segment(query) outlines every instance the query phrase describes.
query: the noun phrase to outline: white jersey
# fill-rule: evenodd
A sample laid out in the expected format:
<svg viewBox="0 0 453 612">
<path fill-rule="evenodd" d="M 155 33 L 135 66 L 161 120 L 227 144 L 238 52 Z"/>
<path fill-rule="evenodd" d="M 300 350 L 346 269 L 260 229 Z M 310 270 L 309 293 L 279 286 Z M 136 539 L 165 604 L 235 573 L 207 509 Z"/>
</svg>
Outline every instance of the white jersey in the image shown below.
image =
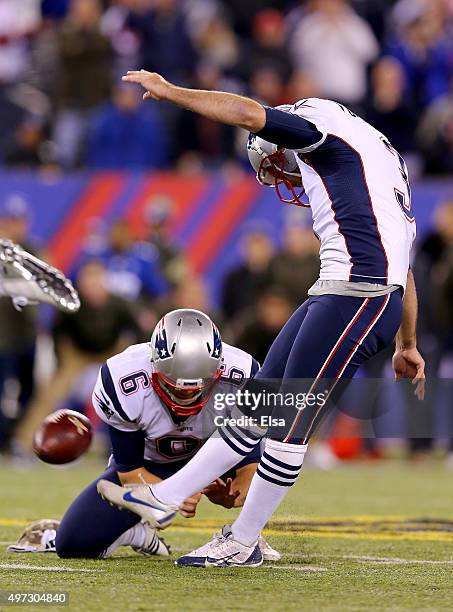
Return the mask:
<svg viewBox="0 0 453 612">
<path fill-rule="evenodd" d="M 313 219 L 313 228 L 320 241 L 321 280 L 336 280 L 406 286 L 410 250 L 416 234 L 415 218 L 411 206 L 411 195 L 407 170 L 404 160 L 381 133 L 343 106 L 335 102 L 314 98 L 296 102 L 289 110 L 311 122 L 322 134 L 322 139 L 314 145 L 294 152 L 302 177 L 303 184 L 310 203 Z"/>
<path fill-rule="evenodd" d="M 144 459 L 158 463 L 167 463 L 185 460 L 194 455 L 215 430 L 214 418 L 217 412 L 214 403 L 214 395 L 197 415 L 193 415 L 178 423 L 173 420 L 171 411 L 159 398 L 152 387 L 151 380 L 153 366 L 150 360 L 151 351 L 148 342 L 130 346 L 124 351 L 108 359 L 101 369 L 92 396 L 93 406 L 98 416 L 111 427 L 126 432 L 144 431 L 145 437 L 145 446 Z M 238 348 L 223 343 L 222 374 L 222 393 L 228 388 L 235 390 L 255 374 L 259 366 L 256 360 L 249 354 Z"/>
</svg>

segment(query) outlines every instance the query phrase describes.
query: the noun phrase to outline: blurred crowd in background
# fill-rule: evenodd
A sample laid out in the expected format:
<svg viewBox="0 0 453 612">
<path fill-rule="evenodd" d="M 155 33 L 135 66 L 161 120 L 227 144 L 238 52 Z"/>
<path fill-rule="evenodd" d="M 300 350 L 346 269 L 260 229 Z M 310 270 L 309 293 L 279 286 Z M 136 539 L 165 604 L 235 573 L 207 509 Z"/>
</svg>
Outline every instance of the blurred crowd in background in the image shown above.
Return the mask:
<svg viewBox="0 0 453 612">
<path fill-rule="evenodd" d="M 399 151 L 409 157 L 413 174 L 453 172 L 453 0 L 19 0 L 0 0 L 0 109 L 3 119 L 0 128 L 1 163 L 9 166 L 30 167 L 45 166 L 103 168 L 156 168 L 177 167 L 190 171 L 233 164 L 244 156 L 242 133 L 166 105 L 150 102 L 143 106 L 139 88 L 122 84 L 119 77 L 129 69 L 141 68 L 158 72 L 176 84 L 248 94 L 263 103 L 273 106 L 312 96 L 328 97 L 345 104 L 382 130 Z"/>
<path fill-rule="evenodd" d="M 190 173 L 244 165 L 244 134 L 159 102 L 142 104 L 140 88 L 121 84 L 120 76 L 128 69 L 141 68 L 158 72 L 178 84 L 247 94 L 270 106 L 311 96 L 329 97 L 345 104 L 382 130 L 409 162 L 413 175 L 453 173 L 453 0 L 133 0 L 0 0 L 0 164 L 13 169 L 174 169 Z M 70 274 L 81 294 L 81 312 L 70 316 L 31 307 L 18 313 L 8 299 L 0 299 L 0 456 L 20 455 L 16 440 L 26 440 L 41 417 L 60 406 L 89 411 L 91 392 L 101 362 L 130 343 L 147 341 L 159 317 L 170 309 L 192 307 L 208 312 L 220 328 L 224 339 L 250 352 L 261 362 L 286 319 L 304 300 L 319 271 L 318 243 L 304 222 L 290 218 L 277 245 L 265 224 L 242 228 L 241 261 L 234 262 L 221 281 L 220 297 L 213 302 L 205 278 L 192 270 L 186 253 L 174 242 L 169 228 L 175 208 L 167 199 L 156 197 L 145 210 L 146 239 L 137 243 L 126 221 L 119 219 L 109 228 L 93 227 Z M 413 265 L 420 299 L 419 344 L 427 362 L 428 376 L 453 378 L 453 197 L 437 207 L 433 228 L 417 242 Z M 0 203 L 0 236 L 11 239 L 46 259 L 45 246 L 34 244 L 28 233 L 33 204 L 16 193 Z M 390 351 L 369 364 L 367 374 L 376 378 L 389 374 Z M 434 443 L 430 437 L 408 443 L 414 457 L 429 453 Z"/>
</svg>

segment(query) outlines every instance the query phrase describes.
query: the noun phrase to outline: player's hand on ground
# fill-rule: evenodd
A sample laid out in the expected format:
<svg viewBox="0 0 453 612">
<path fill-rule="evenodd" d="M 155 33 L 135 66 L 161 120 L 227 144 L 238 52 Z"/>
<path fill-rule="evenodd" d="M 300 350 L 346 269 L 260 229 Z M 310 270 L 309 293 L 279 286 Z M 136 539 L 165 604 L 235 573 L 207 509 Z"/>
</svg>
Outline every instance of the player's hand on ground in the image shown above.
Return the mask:
<svg viewBox="0 0 453 612">
<path fill-rule="evenodd" d="M 203 490 L 203 494 L 213 503 L 219 505 L 229 508 L 235 507 L 236 503 L 235 503 L 240 494 L 240 490 L 233 490 L 233 483 L 231 478 L 228 478 L 226 482 L 219 478 Z"/>
<path fill-rule="evenodd" d="M 395 379 L 399 380 L 403 378 L 410 378 L 415 388 L 415 395 L 419 400 L 423 400 L 425 395 L 425 362 L 423 358 L 416 347 L 409 349 L 397 349 L 393 356 L 392 363 L 395 374 Z"/>
<path fill-rule="evenodd" d="M 167 81 L 159 74 L 146 71 L 142 69 L 139 71 L 128 71 L 127 74 L 122 77 L 122 80 L 127 82 L 139 84 L 145 89 L 147 90 L 143 95 L 143 100 L 150 99 L 161 100 L 166 98 L 166 95 L 171 84 Z"/>
<path fill-rule="evenodd" d="M 186 499 L 180 507 L 179 511 L 182 516 L 186 518 L 193 518 L 196 513 L 196 509 L 202 495 L 201 491 L 200 493 L 197 493 Z"/>
</svg>

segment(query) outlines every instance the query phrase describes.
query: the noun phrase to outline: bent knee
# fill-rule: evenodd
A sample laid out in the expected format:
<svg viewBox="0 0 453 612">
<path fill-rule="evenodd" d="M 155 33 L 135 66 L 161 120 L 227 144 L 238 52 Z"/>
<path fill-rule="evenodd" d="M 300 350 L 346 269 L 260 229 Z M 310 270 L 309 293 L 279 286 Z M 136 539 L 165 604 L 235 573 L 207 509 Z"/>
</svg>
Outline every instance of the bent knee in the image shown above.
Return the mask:
<svg viewBox="0 0 453 612">
<path fill-rule="evenodd" d="M 56 551 L 58 558 L 89 558 L 96 559 L 101 557 L 103 551 L 97 550 L 80 540 L 75 533 L 68 532 L 65 530 L 57 530 L 55 542 Z"/>
</svg>

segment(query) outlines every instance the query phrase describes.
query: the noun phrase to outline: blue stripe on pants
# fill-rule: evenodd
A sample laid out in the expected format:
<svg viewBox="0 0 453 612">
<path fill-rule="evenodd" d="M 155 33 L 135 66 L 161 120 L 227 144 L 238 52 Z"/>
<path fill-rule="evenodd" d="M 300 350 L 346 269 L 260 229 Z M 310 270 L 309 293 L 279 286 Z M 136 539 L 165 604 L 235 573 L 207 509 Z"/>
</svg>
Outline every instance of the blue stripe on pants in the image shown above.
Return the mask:
<svg viewBox="0 0 453 612">
<path fill-rule="evenodd" d="M 262 379 L 283 378 L 283 387 L 291 389 L 291 380 L 298 379 L 297 392 L 317 391 L 317 379 L 328 379 L 333 382 L 338 378 L 351 378 L 362 363 L 373 356 L 392 342 L 400 325 L 402 314 L 402 290 L 397 290 L 390 294 L 373 298 L 360 298 L 348 296 L 327 295 L 311 297 L 297 310 L 281 331 L 271 348 L 261 369 L 256 378 Z M 310 410 L 308 407 L 298 413 L 296 427 L 291 427 L 285 441 L 300 441 L 306 443 L 325 411 L 318 411 L 317 406 Z M 274 416 L 279 417 L 278 411 Z"/>
</svg>

